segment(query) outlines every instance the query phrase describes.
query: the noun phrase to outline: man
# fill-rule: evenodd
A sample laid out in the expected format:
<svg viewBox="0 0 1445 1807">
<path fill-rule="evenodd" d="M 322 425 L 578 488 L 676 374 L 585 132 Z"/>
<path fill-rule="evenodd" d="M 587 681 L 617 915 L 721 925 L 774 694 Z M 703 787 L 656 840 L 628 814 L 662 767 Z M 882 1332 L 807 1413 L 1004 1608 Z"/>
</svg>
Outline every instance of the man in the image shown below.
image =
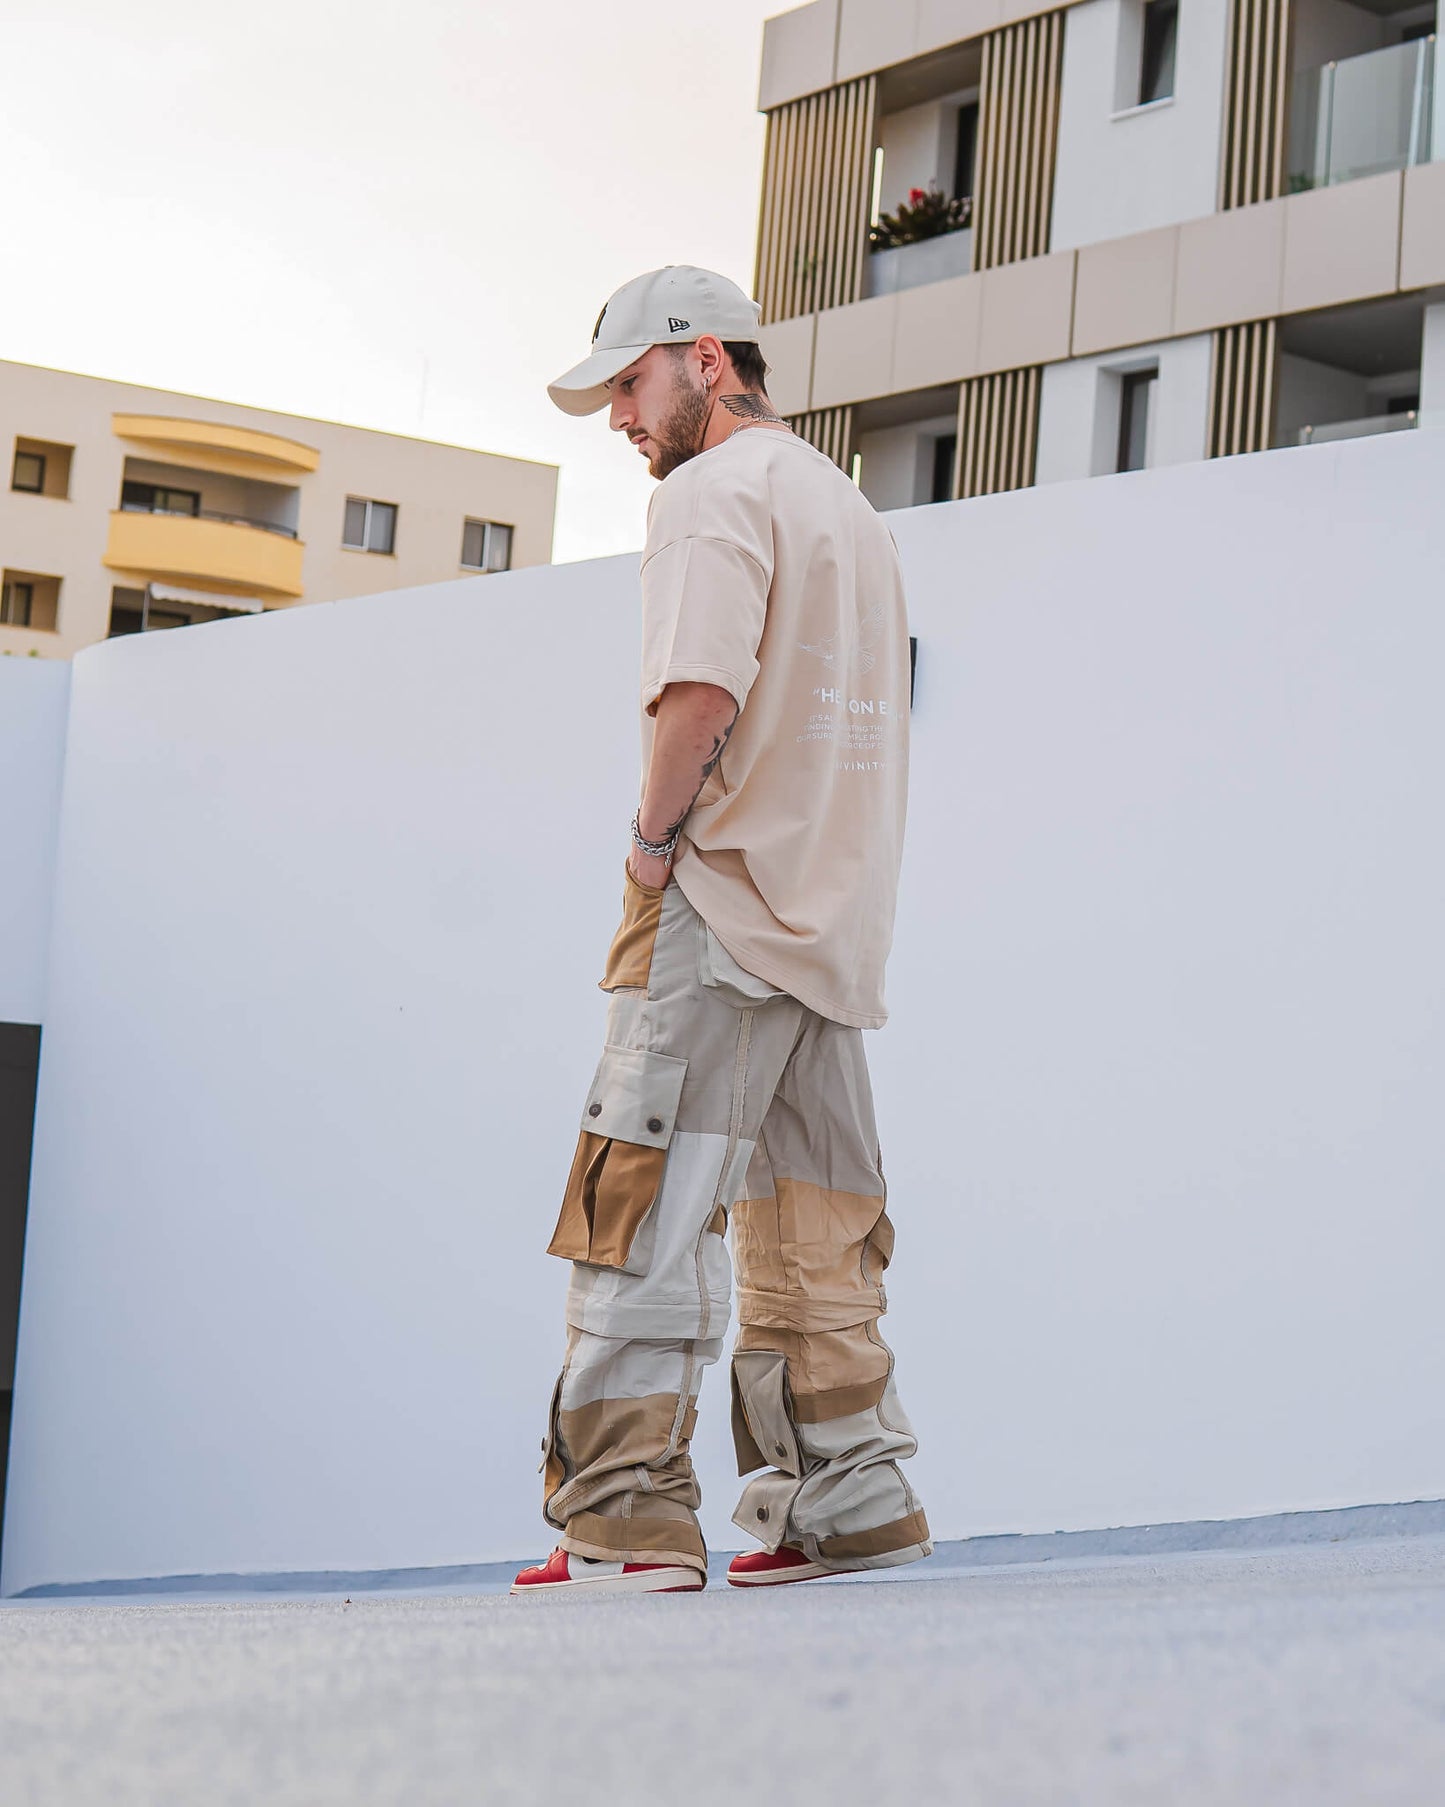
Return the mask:
<svg viewBox="0 0 1445 1807">
<path fill-rule="evenodd" d="M 689 1450 L 702 1371 L 719 1356 L 729 1311 L 728 1222 L 738 1271 L 740 1328 L 732 1359 L 733 1431 L 745 1487 L 734 1521 L 764 1546 L 732 1561 L 728 1581 L 751 1587 L 905 1563 L 932 1553 L 924 1513 L 897 1464 L 917 1447 L 892 1383 L 893 1358 L 877 1329 L 892 1242 L 861 1031 L 884 1022 L 883 969 L 891 939 L 906 797 L 910 654 L 900 573 L 892 536 L 852 482 L 780 419 L 766 396 L 757 304 L 723 276 L 674 265 L 627 282 L 604 307 L 589 356 L 548 388 L 568 414 L 609 410 L 656 477 L 641 571 L 645 785 L 624 878 L 624 911 L 600 985 L 611 994 L 606 1038 L 550 1252 L 571 1260 L 567 1353 L 544 1443 L 544 1516 L 563 1536 L 548 1563 L 521 1573 L 512 1591 L 685 1591 L 705 1586 L 707 1559 Z"/>
</svg>

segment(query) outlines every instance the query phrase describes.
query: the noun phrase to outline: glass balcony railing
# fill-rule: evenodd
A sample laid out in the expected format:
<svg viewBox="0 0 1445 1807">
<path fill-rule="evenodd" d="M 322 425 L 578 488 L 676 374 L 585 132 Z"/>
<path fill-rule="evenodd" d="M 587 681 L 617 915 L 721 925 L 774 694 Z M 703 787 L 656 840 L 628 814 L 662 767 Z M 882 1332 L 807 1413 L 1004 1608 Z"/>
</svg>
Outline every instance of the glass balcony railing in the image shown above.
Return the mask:
<svg viewBox="0 0 1445 1807">
<path fill-rule="evenodd" d="M 884 295 L 970 273 L 972 268 L 972 229 L 966 227 L 912 243 L 870 252 L 865 263 L 864 297 Z"/>
<path fill-rule="evenodd" d="M 1436 41 L 1433 35 L 1299 73 L 1295 80 L 1291 106 L 1287 187 L 1291 193 L 1410 167 L 1430 160 Z"/>
<path fill-rule="evenodd" d="M 1298 444 L 1319 444 L 1415 429 L 1419 424 L 1418 412 L 1412 411 L 1316 425 L 1307 425 L 1299 431 Z"/>
</svg>

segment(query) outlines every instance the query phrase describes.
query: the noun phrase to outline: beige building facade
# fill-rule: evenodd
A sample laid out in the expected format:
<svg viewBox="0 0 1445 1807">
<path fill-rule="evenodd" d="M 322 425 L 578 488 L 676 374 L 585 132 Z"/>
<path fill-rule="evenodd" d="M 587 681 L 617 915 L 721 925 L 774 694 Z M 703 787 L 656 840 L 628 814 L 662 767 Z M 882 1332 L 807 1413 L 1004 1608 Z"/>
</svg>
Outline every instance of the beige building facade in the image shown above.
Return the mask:
<svg viewBox="0 0 1445 1807">
<path fill-rule="evenodd" d="M 1427 426 L 1445 418 L 1445 86 L 1436 76 L 1435 0 L 1085 0 L 1045 9 L 1021 0 L 815 0 L 766 24 L 759 101 L 768 122 L 756 273 L 774 401 L 810 439 L 852 472 L 877 507 L 896 507 L 1244 451 Z"/>
<path fill-rule="evenodd" d="M 0 654 L 66 657 L 108 635 L 184 625 L 551 561 L 557 470 L 551 465 L 15 363 L 0 362 L 0 431 L 7 479 L 0 489 Z"/>
</svg>

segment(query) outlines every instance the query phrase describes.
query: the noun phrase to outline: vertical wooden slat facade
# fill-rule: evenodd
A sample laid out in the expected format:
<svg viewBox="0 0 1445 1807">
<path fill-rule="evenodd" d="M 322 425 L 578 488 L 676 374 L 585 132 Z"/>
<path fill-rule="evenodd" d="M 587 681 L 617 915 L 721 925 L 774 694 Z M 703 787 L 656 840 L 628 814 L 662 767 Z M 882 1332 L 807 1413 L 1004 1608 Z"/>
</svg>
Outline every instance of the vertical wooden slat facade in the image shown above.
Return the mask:
<svg viewBox="0 0 1445 1807">
<path fill-rule="evenodd" d="M 1283 191 L 1288 115 L 1291 0 L 1232 0 L 1230 23 L 1220 200 L 1221 211 L 1275 200 Z M 1278 370 L 1278 321 L 1271 319 L 1219 329 L 1214 335 L 1209 452 L 1215 457 L 1266 450 L 1272 443 Z"/>
<path fill-rule="evenodd" d="M 774 109 L 767 116 L 763 180 L 754 290 L 765 324 L 859 300 L 867 242 L 878 80 L 870 75 Z"/>
<path fill-rule="evenodd" d="M 1041 383 L 1041 367 L 1029 367 L 966 380 L 961 385 L 953 492 L 960 499 L 1031 486 L 1035 475 Z"/>
<path fill-rule="evenodd" d="M 1210 457 L 1219 457 L 1268 449 L 1272 441 L 1277 376 L 1278 321 L 1272 319 L 1223 329 L 1215 333 L 1210 426 Z"/>
<path fill-rule="evenodd" d="M 1056 162 L 1064 35 L 1063 11 L 1055 11 L 991 32 L 983 41 L 977 182 L 974 200 L 974 268 L 980 270 L 1040 255 L 1048 250 Z"/>
<path fill-rule="evenodd" d="M 1232 209 L 1277 198 L 1282 190 L 1285 164 L 1289 70 L 1290 0 L 1232 0 L 1220 204 L 1221 209 Z"/>
<path fill-rule="evenodd" d="M 795 432 L 835 462 L 846 474 L 850 474 L 853 448 L 853 409 L 850 405 L 804 413 L 790 418 L 789 423 Z"/>
</svg>

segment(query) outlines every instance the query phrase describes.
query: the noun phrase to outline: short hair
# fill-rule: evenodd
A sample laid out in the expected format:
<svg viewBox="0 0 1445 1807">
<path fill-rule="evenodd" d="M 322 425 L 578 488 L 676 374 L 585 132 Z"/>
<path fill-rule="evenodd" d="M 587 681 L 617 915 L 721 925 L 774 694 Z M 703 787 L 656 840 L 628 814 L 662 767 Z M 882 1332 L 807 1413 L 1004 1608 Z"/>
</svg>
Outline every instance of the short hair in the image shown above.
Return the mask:
<svg viewBox="0 0 1445 1807">
<path fill-rule="evenodd" d="M 760 346 L 756 342 L 746 341 L 742 342 L 724 342 L 724 348 L 745 388 L 751 391 L 765 392 L 765 381 L 770 369 L 763 356 Z"/>
<path fill-rule="evenodd" d="M 759 345 L 750 341 L 722 341 L 723 348 L 732 363 L 738 378 L 746 390 L 766 394 L 765 381 L 771 367 L 766 363 Z M 685 354 L 690 347 L 685 343 L 671 343 L 668 348 L 676 357 Z"/>
</svg>

